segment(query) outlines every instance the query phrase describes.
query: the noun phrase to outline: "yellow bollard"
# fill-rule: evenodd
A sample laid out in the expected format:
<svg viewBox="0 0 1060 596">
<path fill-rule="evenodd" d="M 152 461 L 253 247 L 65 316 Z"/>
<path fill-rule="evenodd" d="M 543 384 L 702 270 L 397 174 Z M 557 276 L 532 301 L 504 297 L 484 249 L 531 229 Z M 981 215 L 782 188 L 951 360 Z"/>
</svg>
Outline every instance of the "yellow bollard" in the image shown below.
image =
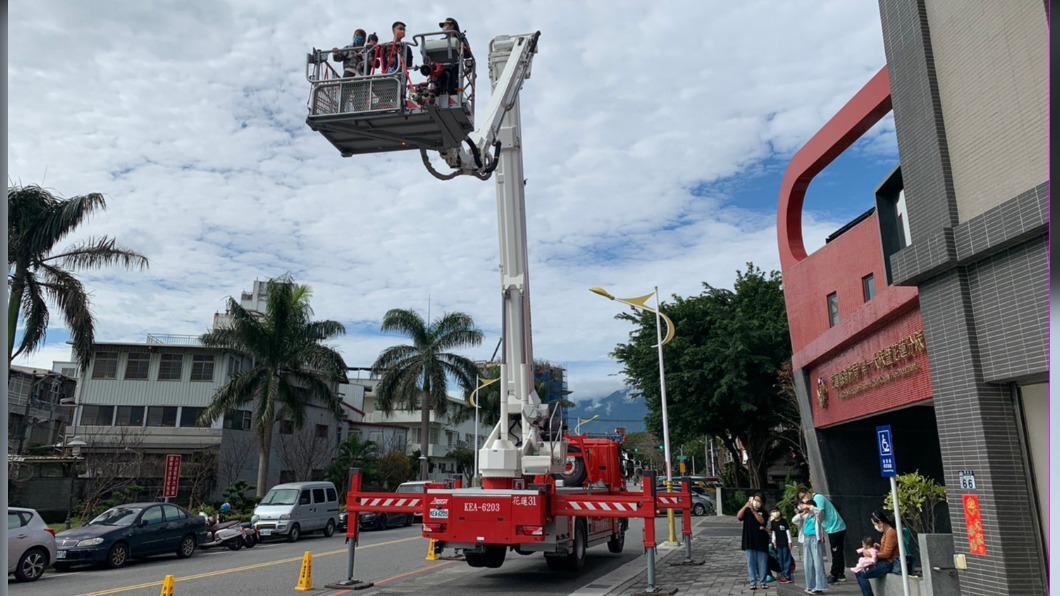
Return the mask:
<svg viewBox="0 0 1060 596">
<path fill-rule="evenodd" d="M 175 578 L 171 575 L 167 575 L 164 580 L 160 594 L 160 596 L 175 596 Z"/>
<path fill-rule="evenodd" d="M 436 539 L 429 539 L 427 555 L 425 560 L 430 561 L 434 561 L 438 560 L 436 549 Z"/>
<path fill-rule="evenodd" d="M 306 551 L 304 555 L 298 583 L 295 587 L 295 591 L 310 591 L 314 589 L 312 581 L 312 555 L 310 551 Z"/>
</svg>

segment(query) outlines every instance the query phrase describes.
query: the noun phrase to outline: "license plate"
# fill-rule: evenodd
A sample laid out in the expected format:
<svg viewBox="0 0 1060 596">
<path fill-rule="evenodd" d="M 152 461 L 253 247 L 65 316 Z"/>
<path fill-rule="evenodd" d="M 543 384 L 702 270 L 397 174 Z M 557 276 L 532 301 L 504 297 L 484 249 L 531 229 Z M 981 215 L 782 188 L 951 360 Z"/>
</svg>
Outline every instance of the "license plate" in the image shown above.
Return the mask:
<svg viewBox="0 0 1060 596">
<path fill-rule="evenodd" d="M 432 519 L 448 519 L 448 509 L 430 509 L 429 516 Z"/>
<path fill-rule="evenodd" d="M 56 558 L 59 559 L 65 559 L 67 554 L 66 551 L 62 550 L 58 550 L 57 552 L 56 550 Z"/>
<path fill-rule="evenodd" d="M 273 530 L 271 529 L 262 529 L 258 532 L 263 536 L 268 536 L 272 534 Z"/>
</svg>

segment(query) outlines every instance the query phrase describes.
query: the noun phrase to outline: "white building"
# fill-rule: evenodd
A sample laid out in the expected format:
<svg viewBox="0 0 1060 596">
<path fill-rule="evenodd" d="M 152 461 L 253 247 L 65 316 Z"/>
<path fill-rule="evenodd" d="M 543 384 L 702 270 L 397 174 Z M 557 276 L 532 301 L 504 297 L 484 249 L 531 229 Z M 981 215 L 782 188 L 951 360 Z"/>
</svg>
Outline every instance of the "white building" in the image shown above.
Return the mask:
<svg viewBox="0 0 1060 596">
<path fill-rule="evenodd" d="M 478 443 L 475 443 L 475 426 L 473 412 L 464 400 L 450 396 L 449 413 L 440 417 L 432 411 L 430 415 L 430 430 L 428 450 L 431 480 L 444 480 L 459 472 L 456 459 L 450 455 L 457 449 L 469 449 L 473 451 L 482 445 L 492 428 L 479 424 Z M 406 453 L 410 455 L 421 449 L 421 412 L 417 410 L 397 410 L 388 415 L 377 408 L 375 390 L 379 378 L 354 378 L 349 380 L 350 385 L 363 387 L 364 418 L 359 432 L 369 433 L 380 428 L 403 428 L 407 434 Z M 459 421 L 456 415 L 462 408 L 472 416 Z M 372 438 L 366 434 L 364 438 Z"/>
</svg>

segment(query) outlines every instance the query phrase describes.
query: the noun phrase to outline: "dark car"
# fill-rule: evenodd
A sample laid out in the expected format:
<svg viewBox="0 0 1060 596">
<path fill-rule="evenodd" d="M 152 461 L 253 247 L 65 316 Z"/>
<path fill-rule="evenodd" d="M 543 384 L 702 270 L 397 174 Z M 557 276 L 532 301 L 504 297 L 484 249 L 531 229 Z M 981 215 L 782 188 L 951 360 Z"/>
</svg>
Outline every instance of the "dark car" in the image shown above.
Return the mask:
<svg viewBox="0 0 1060 596">
<path fill-rule="evenodd" d="M 362 529 L 373 529 L 382 530 L 390 527 L 407 526 L 413 524 L 413 518 L 412 514 L 402 513 L 391 513 L 361 512 L 359 515 L 359 527 Z"/>
<path fill-rule="evenodd" d="M 179 558 L 189 557 L 195 552 L 196 546 L 205 540 L 206 529 L 205 520 L 176 505 L 155 502 L 125 504 L 109 509 L 92 520 L 84 527 L 63 531 L 56 536 L 56 569 L 61 570 L 80 564 L 93 564 L 116 568 L 124 566 L 130 559 L 174 552 Z"/>
</svg>

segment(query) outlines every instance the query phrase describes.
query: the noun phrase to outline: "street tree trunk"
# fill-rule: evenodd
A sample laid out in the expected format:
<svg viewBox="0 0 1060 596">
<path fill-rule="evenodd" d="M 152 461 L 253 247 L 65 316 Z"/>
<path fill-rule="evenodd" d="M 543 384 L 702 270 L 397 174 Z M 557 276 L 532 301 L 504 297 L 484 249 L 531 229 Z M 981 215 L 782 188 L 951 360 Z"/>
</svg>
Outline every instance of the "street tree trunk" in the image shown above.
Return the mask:
<svg viewBox="0 0 1060 596">
<path fill-rule="evenodd" d="M 261 431 L 259 457 L 257 480 L 255 491 L 257 497 L 263 497 L 268 488 L 268 483 L 271 451 L 272 431 L 273 423 L 271 419 L 262 426 Z"/>
<path fill-rule="evenodd" d="M 421 441 L 420 474 L 420 479 L 425 481 L 429 479 L 429 455 L 430 405 L 429 394 L 430 388 L 429 384 L 425 379 L 421 401 L 421 422 L 420 437 Z"/>
</svg>

